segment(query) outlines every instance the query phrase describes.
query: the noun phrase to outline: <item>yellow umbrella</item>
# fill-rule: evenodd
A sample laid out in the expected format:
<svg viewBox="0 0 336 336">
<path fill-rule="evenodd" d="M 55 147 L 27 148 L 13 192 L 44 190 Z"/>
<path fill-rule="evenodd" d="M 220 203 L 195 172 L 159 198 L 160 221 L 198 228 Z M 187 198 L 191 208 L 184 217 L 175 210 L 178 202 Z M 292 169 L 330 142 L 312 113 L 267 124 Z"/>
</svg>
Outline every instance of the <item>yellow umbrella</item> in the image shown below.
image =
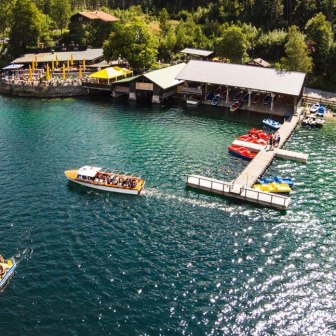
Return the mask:
<svg viewBox="0 0 336 336">
<path fill-rule="evenodd" d="M 69 69 L 70 68 L 69 59 L 67 59 L 67 69 Z"/>
<path fill-rule="evenodd" d="M 36 65 L 35 63 L 36 67 L 38 67 L 37 56 L 35 54 L 35 61 Z"/>
<path fill-rule="evenodd" d="M 36 70 L 35 69 L 35 63 L 33 59 L 32 64 L 32 71 Z"/>
<path fill-rule="evenodd" d="M 55 69 L 55 63 L 53 59 L 52 58 L 51 67 L 52 71 L 56 70 Z"/>
<path fill-rule="evenodd" d="M 28 80 L 31 81 L 32 81 L 32 69 L 30 65 L 29 64 L 28 76 Z"/>
<path fill-rule="evenodd" d="M 46 80 L 49 81 L 50 81 L 51 77 L 50 76 L 50 71 L 49 64 L 47 64 L 46 69 Z"/>
<path fill-rule="evenodd" d="M 56 53 L 55 63 L 57 69 L 58 67 L 58 62 L 59 62 L 57 54 Z"/>
<path fill-rule="evenodd" d="M 72 67 L 74 64 L 73 54 L 71 52 L 70 59 L 70 63 Z"/>
<path fill-rule="evenodd" d="M 80 64 L 79 69 L 79 76 L 78 74 L 79 78 L 82 78 L 82 67 Z"/>
<path fill-rule="evenodd" d="M 65 65 L 63 62 L 62 69 L 62 78 L 64 81 L 66 77 L 65 70 Z"/>
</svg>

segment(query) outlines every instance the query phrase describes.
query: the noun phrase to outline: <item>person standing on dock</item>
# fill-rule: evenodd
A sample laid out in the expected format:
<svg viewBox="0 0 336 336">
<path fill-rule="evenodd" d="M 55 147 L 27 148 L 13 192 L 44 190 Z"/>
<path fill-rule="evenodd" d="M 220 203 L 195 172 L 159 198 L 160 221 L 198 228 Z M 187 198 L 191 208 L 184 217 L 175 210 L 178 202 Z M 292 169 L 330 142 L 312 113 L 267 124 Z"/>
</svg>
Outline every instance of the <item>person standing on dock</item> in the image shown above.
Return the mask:
<svg viewBox="0 0 336 336">
<path fill-rule="evenodd" d="M 272 150 L 274 145 L 274 134 L 272 133 L 271 132 L 270 137 L 268 140 L 267 144 L 265 148 L 266 150 L 270 149 L 268 150 Z"/>
<path fill-rule="evenodd" d="M 279 134 L 278 131 L 275 135 L 275 139 L 274 144 L 275 147 L 279 147 L 280 141 L 281 139 Z"/>
</svg>

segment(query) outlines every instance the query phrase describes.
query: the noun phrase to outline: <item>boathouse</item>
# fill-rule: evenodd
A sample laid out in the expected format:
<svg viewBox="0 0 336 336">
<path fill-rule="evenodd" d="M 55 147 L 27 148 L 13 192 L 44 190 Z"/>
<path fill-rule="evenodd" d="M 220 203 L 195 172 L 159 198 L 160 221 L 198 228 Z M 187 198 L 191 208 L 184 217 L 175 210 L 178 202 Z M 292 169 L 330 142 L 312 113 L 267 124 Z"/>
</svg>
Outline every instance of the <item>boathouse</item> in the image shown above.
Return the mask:
<svg viewBox="0 0 336 336">
<path fill-rule="evenodd" d="M 115 97 L 127 94 L 130 100 L 146 100 L 155 103 L 161 103 L 177 93 L 177 86 L 183 83 L 183 80 L 176 79 L 176 77 L 186 65 L 186 63 L 182 63 L 156 70 L 143 74 L 120 80 L 112 84 L 112 96 Z"/>
<path fill-rule="evenodd" d="M 220 100 L 216 105 L 229 108 L 235 100 L 240 99 L 245 95 L 245 100 L 239 109 L 274 115 L 285 116 L 294 111 L 300 106 L 303 92 L 303 88 L 305 77 L 305 73 L 280 70 L 253 66 L 234 64 L 195 60 L 191 60 L 175 78 L 185 82 L 178 87 L 178 94 L 186 99 L 197 96 L 202 103 L 211 104 L 211 99 L 216 91 L 220 93 Z M 267 95 L 269 99 L 267 103 L 263 98 Z M 241 93 L 238 98 L 237 93 Z M 253 99 L 256 97 L 260 99 Z"/>
</svg>

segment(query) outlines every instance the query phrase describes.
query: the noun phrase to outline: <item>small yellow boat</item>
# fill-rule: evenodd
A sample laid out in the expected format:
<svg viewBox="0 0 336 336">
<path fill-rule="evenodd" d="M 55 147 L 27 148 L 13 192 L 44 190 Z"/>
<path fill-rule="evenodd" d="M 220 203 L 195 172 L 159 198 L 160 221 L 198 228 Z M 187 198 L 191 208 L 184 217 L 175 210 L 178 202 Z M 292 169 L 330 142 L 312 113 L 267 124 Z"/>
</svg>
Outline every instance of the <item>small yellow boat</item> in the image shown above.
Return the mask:
<svg viewBox="0 0 336 336">
<path fill-rule="evenodd" d="M 279 183 L 271 182 L 273 183 L 263 184 L 256 184 L 252 187 L 255 189 L 262 191 L 274 193 L 289 193 L 293 190 L 289 187 L 289 185 L 285 183 Z"/>
<path fill-rule="evenodd" d="M 84 166 L 78 169 L 65 171 L 65 175 L 67 179 L 75 183 L 88 187 L 105 191 L 115 192 L 127 194 L 139 195 L 142 190 L 143 190 L 145 185 L 145 181 L 139 177 L 124 174 L 109 172 L 105 172 L 99 167 L 88 166 Z"/>
<path fill-rule="evenodd" d="M 11 258 L 7 260 L 0 261 L 0 290 L 3 288 L 13 274 L 16 267 L 16 263 L 14 258 Z"/>
</svg>

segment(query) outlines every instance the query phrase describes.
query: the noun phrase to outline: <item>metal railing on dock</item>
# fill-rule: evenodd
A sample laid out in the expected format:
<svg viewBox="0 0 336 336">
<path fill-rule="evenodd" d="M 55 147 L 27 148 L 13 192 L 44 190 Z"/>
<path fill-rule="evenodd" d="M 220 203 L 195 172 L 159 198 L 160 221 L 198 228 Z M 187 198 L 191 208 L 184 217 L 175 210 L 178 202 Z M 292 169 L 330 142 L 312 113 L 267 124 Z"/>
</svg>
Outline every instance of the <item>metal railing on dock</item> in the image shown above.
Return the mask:
<svg viewBox="0 0 336 336">
<path fill-rule="evenodd" d="M 290 198 L 282 195 L 270 193 L 250 188 L 242 187 L 232 183 L 218 180 L 198 175 L 187 175 L 187 185 L 193 188 L 218 194 L 225 196 L 242 200 L 261 205 L 266 206 L 272 207 L 278 209 L 287 209 L 290 202 Z"/>
</svg>

